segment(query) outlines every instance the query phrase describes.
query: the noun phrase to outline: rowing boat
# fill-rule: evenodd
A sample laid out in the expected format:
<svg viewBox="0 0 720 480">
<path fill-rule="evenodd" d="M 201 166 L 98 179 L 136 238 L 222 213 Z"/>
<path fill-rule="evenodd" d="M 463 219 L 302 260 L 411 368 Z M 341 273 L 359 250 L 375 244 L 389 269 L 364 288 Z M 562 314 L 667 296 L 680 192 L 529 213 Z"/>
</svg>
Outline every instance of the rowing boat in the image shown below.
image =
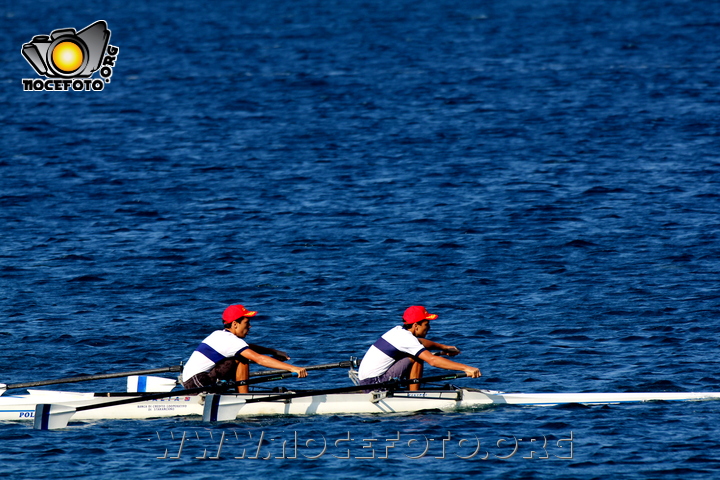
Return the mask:
<svg viewBox="0 0 720 480">
<path fill-rule="evenodd" d="M 280 371 L 258 372 L 265 374 L 245 381 L 183 390 L 174 390 L 178 383 L 175 379 L 153 376 L 128 375 L 140 372 L 129 372 L 7 385 L 8 389 L 28 388 L 26 394 L 0 396 L 0 421 L 33 421 L 36 429 L 64 428 L 70 420 L 86 421 L 110 419 L 142 419 L 185 416 L 201 416 L 204 421 L 231 421 L 241 417 L 271 415 L 356 414 L 378 414 L 409 413 L 427 410 L 450 411 L 479 409 L 495 405 L 548 406 L 567 404 L 595 405 L 658 401 L 694 401 L 720 399 L 720 392 L 637 392 L 613 393 L 509 393 L 471 388 L 461 388 L 444 382 L 467 376 L 462 372 L 414 379 L 394 380 L 371 386 L 358 386 L 356 363 L 352 361 L 306 367 L 315 370 L 350 367 L 348 375 L 355 385 L 324 390 L 288 391 L 279 394 L 257 391 L 243 394 L 227 393 L 227 388 L 239 385 L 250 385 L 289 378 L 292 373 Z M 75 392 L 33 389 L 29 386 L 90 380 L 114 376 L 127 375 L 127 391 L 118 393 Z M 401 389 L 410 384 L 432 384 L 443 381 L 443 387 L 426 388 L 415 391 Z M 173 371 L 178 367 L 168 367 L 159 371 Z"/>
<path fill-rule="evenodd" d="M 28 390 L 28 394 L 0 396 L 0 421 L 34 420 L 37 405 L 48 404 L 71 411 L 73 420 L 130 419 L 141 419 L 184 416 L 204 416 L 211 420 L 226 420 L 248 416 L 278 415 L 410 413 L 425 410 L 438 410 L 442 411 L 469 410 L 497 405 L 546 406 L 566 404 L 581 404 L 592 405 L 658 401 L 692 401 L 720 399 L 720 393 L 710 392 L 689 393 L 681 392 L 596 393 L 513 393 L 449 386 L 415 391 L 379 391 L 310 395 L 298 398 L 277 398 L 291 396 L 292 392 L 282 395 L 252 392 L 247 394 L 181 395 L 142 401 L 143 393 L 87 393 L 41 390 Z M 92 409 L 77 408 L 128 399 L 131 403 Z"/>
</svg>

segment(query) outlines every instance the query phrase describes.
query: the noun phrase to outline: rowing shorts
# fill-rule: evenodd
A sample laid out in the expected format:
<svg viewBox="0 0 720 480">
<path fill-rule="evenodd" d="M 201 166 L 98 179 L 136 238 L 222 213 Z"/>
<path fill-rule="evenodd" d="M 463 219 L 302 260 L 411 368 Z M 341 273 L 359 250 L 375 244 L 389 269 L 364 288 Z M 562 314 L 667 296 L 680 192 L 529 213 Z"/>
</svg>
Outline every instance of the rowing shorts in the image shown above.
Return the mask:
<svg viewBox="0 0 720 480">
<path fill-rule="evenodd" d="M 215 364 L 211 370 L 207 372 L 202 372 L 195 375 L 183 383 L 183 388 L 196 388 L 214 385 L 220 380 L 235 381 L 238 360 L 234 358 L 225 358 Z"/>
<path fill-rule="evenodd" d="M 412 357 L 406 357 L 396 362 L 382 375 L 365 379 L 359 381 L 359 385 L 371 385 L 385 382 L 397 378 L 407 379 L 412 365 Z"/>
</svg>

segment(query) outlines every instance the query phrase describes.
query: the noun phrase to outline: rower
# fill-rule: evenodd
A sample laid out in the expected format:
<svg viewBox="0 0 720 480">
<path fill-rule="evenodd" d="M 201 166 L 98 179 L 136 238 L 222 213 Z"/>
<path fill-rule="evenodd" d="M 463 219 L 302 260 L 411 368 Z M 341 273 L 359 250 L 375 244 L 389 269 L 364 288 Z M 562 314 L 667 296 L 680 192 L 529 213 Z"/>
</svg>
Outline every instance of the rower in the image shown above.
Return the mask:
<svg viewBox="0 0 720 480">
<path fill-rule="evenodd" d="M 445 345 L 424 338 L 430 329 L 430 320 L 437 320 L 438 314 L 431 314 L 422 306 L 411 306 L 404 311 L 403 318 L 403 325 L 395 327 L 384 334 L 370 347 L 362 360 L 358 373 L 359 385 L 370 385 L 385 382 L 394 378 L 417 379 L 422 377 L 423 366 L 425 362 L 435 367 L 450 370 L 464 371 L 469 377 L 476 378 L 482 374 L 478 368 L 465 365 L 433 354 L 428 350 L 439 350 L 444 354 L 450 356 L 457 356 L 461 351 L 454 346 Z M 419 390 L 419 384 L 410 384 L 410 390 Z"/>
<path fill-rule="evenodd" d="M 182 376 L 184 388 L 193 388 L 215 385 L 219 380 L 236 381 L 246 381 L 249 377 L 249 361 L 270 368 L 284 370 L 295 373 L 302 378 L 308 376 L 305 368 L 292 365 L 284 362 L 290 358 L 285 352 L 256 345 L 249 345 L 244 339 L 251 327 L 250 320 L 258 312 L 248 310 L 242 305 L 230 305 L 224 311 L 222 317 L 224 329 L 215 331 L 204 340 L 193 353 L 184 368 Z M 242 385 L 238 387 L 238 393 L 248 393 L 248 385 Z"/>
</svg>

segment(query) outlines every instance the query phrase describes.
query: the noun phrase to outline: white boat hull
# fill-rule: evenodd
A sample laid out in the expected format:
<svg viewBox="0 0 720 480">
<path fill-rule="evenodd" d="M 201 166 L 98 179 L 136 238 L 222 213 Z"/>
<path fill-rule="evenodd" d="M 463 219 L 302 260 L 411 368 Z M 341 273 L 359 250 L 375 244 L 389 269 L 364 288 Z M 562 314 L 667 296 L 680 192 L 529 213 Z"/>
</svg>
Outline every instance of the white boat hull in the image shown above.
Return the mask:
<svg viewBox="0 0 720 480">
<path fill-rule="evenodd" d="M 590 405 L 656 401 L 692 401 L 720 399 L 720 393 L 711 392 L 687 393 L 683 392 L 627 393 L 508 393 L 471 389 L 451 390 L 423 390 L 415 392 L 395 392 L 390 396 L 374 393 L 344 393 L 303 397 L 290 400 L 248 403 L 244 400 L 265 397 L 269 394 L 226 394 L 219 397 L 218 404 L 233 414 L 228 418 L 268 415 L 351 414 L 406 413 L 427 410 L 439 410 L 446 411 L 470 409 L 496 405 L 548 406 L 573 403 Z M 139 419 L 183 416 L 203 416 L 206 395 L 190 396 L 178 396 L 109 407 L 78 411 L 72 416 L 72 420 Z M 77 408 L 81 406 L 100 404 L 133 396 L 97 396 L 93 393 L 81 393 L 34 390 L 26 395 L 0 397 L 0 421 L 33 421 L 37 404 L 51 404 Z"/>
</svg>

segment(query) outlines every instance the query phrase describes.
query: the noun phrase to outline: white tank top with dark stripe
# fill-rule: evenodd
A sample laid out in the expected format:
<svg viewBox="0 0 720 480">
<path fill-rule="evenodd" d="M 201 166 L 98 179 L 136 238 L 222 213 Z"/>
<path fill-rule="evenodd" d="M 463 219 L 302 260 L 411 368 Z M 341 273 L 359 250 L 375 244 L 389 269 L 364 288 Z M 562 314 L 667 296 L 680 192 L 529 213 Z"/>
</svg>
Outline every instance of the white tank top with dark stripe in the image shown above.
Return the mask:
<svg viewBox="0 0 720 480">
<path fill-rule="evenodd" d="M 417 357 L 425 349 L 418 339 L 401 326 L 397 326 L 392 329 L 381 336 L 369 349 L 363 358 L 358 371 L 358 376 L 359 380 L 376 377 L 385 373 L 396 361 L 409 356 Z"/>
<path fill-rule="evenodd" d="M 184 367 L 182 377 L 184 382 L 199 373 L 210 371 L 216 363 L 226 358 L 234 357 L 240 354 L 244 349 L 248 348 L 248 344 L 242 339 L 227 330 L 218 330 L 209 335 L 198 347 L 193 353 Z"/>
</svg>

